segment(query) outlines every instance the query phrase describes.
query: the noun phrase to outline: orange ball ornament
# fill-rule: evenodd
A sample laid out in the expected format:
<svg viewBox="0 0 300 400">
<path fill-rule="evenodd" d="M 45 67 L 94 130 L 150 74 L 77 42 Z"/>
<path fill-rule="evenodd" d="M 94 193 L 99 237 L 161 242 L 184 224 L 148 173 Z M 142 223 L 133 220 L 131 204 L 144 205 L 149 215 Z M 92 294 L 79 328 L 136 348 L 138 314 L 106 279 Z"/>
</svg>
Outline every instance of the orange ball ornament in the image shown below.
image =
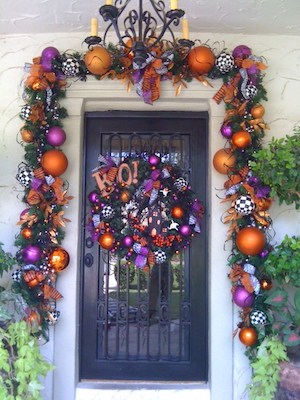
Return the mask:
<svg viewBox="0 0 300 400">
<path fill-rule="evenodd" d="M 131 197 L 130 192 L 126 190 L 123 190 L 120 195 L 120 200 L 124 203 L 128 203 Z"/>
<path fill-rule="evenodd" d="M 184 215 L 184 211 L 181 206 L 176 206 L 172 208 L 171 213 L 172 217 L 178 219 L 182 218 Z"/>
<path fill-rule="evenodd" d="M 27 228 L 23 228 L 21 231 L 21 234 L 24 239 L 29 239 L 27 240 L 31 239 L 33 233 L 32 232 L 31 228 L 25 227 Z"/>
<path fill-rule="evenodd" d="M 48 261 L 50 268 L 54 269 L 57 273 L 65 269 L 68 265 L 70 260 L 69 255 L 67 251 L 61 247 L 56 247 L 58 248 L 53 249 L 50 254 L 49 257 L 49 261 Z"/>
<path fill-rule="evenodd" d="M 215 56 L 211 49 L 209 47 L 203 46 L 198 46 L 194 48 L 189 52 L 187 60 L 188 60 L 188 65 L 191 71 L 199 74 L 203 74 L 207 73 L 214 67 L 215 61 Z"/>
<path fill-rule="evenodd" d="M 114 238 L 112 234 L 108 232 L 107 232 L 100 236 L 100 237 L 98 241 L 101 247 L 106 250 L 111 250 L 114 245 Z"/>
<path fill-rule="evenodd" d="M 260 285 L 262 290 L 268 291 L 271 290 L 273 285 L 271 279 L 267 278 L 262 278 L 260 281 Z"/>
<path fill-rule="evenodd" d="M 246 255 L 254 256 L 261 252 L 265 246 L 266 240 L 264 233 L 259 229 L 255 227 L 245 227 L 238 232 L 236 239 L 236 244 L 240 252 Z"/>
<path fill-rule="evenodd" d="M 213 165 L 216 170 L 220 173 L 225 175 L 228 174 L 229 170 L 233 168 L 234 167 L 236 162 L 236 158 L 231 149 L 227 148 L 225 149 L 221 149 L 216 152 L 213 158 Z"/>
<path fill-rule="evenodd" d="M 242 149 L 246 148 L 250 146 L 252 142 L 251 135 L 246 131 L 238 131 L 234 133 L 231 138 L 232 143 L 236 148 L 241 149 Z"/>
<path fill-rule="evenodd" d="M 242 327 L 244 328 L 240 329 L 239 336 L 240 341 L 246 346 L 251 346 L 255 344 L 258 338 L 258 335 L 256 330 L 252 327 Z"/>
<path fill-rule="evenodd" d="M 95 46 L 84 55 L 84 61 L 87 68 L 92 74 L 97 75 L 102 75 L 108 71 L 111 65 L 111 56 L 107 50 L 103 47 L 97 46 Z"/>
<path fill-rule="evenodd" d="M 59 176 L 64 173 L 68 166 L 68 160 L 64 153 L 60 150 L 54 149 L 53 150 L 49 150 L 44 153 L 41 159 L 41 165 L 43 169 L 46 173 L 51 175 L 55 177 Z"/>
<path fill-rule="evenodd" d="M 27 143 L 32 143 L 34 140 L 34 133 L 30 130 L 26 129 L 22 129 L 21 132 L 21 136 L 23 141 Z"/>
<path fill-rule="evenodd" d="M 263 117 L 265 113 L 265 108 L 260 104 L 258 104 L 254 106 L 251 109 L 251 114 L 253 117 L 254 118 L 261 118 Z"/>
</svg>

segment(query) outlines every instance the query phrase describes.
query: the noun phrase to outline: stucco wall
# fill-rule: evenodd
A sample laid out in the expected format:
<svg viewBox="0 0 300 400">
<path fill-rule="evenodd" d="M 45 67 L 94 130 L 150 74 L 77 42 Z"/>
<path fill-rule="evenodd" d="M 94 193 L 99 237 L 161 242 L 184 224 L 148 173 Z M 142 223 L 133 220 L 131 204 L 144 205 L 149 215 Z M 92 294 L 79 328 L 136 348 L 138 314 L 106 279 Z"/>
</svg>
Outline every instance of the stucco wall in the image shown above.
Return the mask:
<svg viewBox="0 0 300 400">
<path fill-rule="evenodd" d="M 62 316 L 51 336 L 51 341 L 43 349 L 44 354 L 58 366 L 54 373 L 48 376 L 44 398 L 56 400 L 71 400 L 75 398 L 75 387 L 77 383 L 77 364 L 78 270 L 77 255 L 79 219 L 79 203 L 81 168 L 81 115 L 86 110 L 126 109 L 149 110 L 149 106 L 144 105 L 134 92 L 128 93 L 119 81 L 108 81 L 98 82 L 91 77 L 87 83 L 73 82 L 63 103 L 71 115 L 64 123 L 68 137 L 64 147 L 69 160 L 69 168 L 64 176 L 70 183 L 69 193 L 75 197 L 66 213 L 66 217 L 73 221 L 67 226 L 64 246 L 69 252 L 72 260 L 69 267 L 60 277 L 58 285 L 65 298 L 59 304 Z M 250 373 L 247 361 L 243 355 L 244 348 L 236 339 L 232 342 L 231 333 L 234 328 L 238 310 L 232 307 L 227 276 L 226 260 L 228 253 L 223 247 L 227 228 L 219 220 L 226 206 L 220 206 L 216 189 L 222 187 L 224 178 L 211 168 L 209 182 L 211 192 L 208 214 L 210 229 L 210 316 L 210 382 L 206 387 L 186 388 L 170 388 L 172 397 L 220 400 L 238 400 L 244 398 L 243 392 Z M 6 36 L 0 38 L 0 162 L 1 170 L 0 193 L 0 239 L 6 250 L 14 252 L 13 242 L 18 229 L 16 225 L 20 212 L 25 208 L 19 199 L 22 195 L 22 189 L 15 179 L 18 164 L 22 161 L 23 150 L 16 140 L 22 122 L 18 116 L 22 104 L 22 81 L 25 76 L 23 68 L 25 62 L 29 62 L 47 46 L 56 46 L 61 52 L 68 49 L 85 51 L 86 47 L 81 44 L 85 35 L 49 34 L 43 35 Z M 273 136 L 280 137 L 291 133 L 295 124 L 300 123 L 300 116 L 298 99 L 300 91 L 300 50 L 299 37 L 268 36 L 214 35 L 202 33 L 200 39 L 211 43 L 223 40 L 229 50 L 240 44 L 245 44 L 252 48 L 254 54 L 265 57 L 269 66 L 264 80 L 269 100 L 265 105 L 266 111 L 265 119 L 271 130 L 267 131 L 266 141 Z M 223 105 L 217 106 L 211 99 L 218 87 L 219 82 L 213 82 L 214 88 L 206 88 L 198 82 L 193 82 L 176 98 L 171 84 L 166 81 L 163 85 L 162 97 L 150 110 L 208 110 L 210 115 L 210 158 L 224 144 L 219 129 L 224 112 Z M 300 235 L 299 215 L 291 207 L 279 206 L 275 203 L 271 210 L 276 235 L 273 242 L 280 241 L 285 233 Z M 124 391 L 121 387 L 116 398 L 116 391 L 106 387 L 105 391 L 92 390 L 89 396 L 83 387 L 77 391 L 78 399 L 98 399 L 105 400 L 115 398 L 164 399 L 170 397 L 170 391 Z M 215 45 L 222 46 L 222 42 Z"/>
</svg>

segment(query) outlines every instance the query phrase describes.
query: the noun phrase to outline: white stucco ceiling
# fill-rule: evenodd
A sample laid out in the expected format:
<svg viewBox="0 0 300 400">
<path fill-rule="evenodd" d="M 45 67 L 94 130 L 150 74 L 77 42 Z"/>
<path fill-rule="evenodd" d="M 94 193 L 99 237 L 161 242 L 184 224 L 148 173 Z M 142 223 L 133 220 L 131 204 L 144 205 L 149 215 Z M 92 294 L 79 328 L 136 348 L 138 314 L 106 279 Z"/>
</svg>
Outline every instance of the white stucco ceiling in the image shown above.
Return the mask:
<svg viewBox="0 0 300 400">
<path fill-rule="evenodd" d="M 300 0 L 178 0 L 180 8 L 184 9 L 190 22 L 190 31 L 201 32 L 260 34 L 300 35 Z M 0 34 L 44 33 L 49 32 L 89 32 L 91 17 L 96 16 L 99 8 L 105 2 L 102 0 L 0 0 Z M 137 8 L 137 0 L 131 0 L 133 8 Z M 149 0 L 144 0 L 145 5 L 149 4 Z M 169 0 L 164 1 L 169 7 Z"/>
</svg>

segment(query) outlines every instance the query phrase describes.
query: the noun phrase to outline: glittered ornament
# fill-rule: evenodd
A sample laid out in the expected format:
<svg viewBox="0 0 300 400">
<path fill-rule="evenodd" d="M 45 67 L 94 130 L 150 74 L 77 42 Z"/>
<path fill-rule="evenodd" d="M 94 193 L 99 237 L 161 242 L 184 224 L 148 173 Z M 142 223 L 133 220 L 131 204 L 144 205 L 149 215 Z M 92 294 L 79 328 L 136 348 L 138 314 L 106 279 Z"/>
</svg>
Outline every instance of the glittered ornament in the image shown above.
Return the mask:
<svg viewBox="0 0 300 400">
<path fill-rule="evenodd" d="M 29 121 L 32 111 L 31 105 L 27 104 L 25 105 L 21 108 L 20 115 L 21 118 L 27 121 Z"/>
<path fill-rule="evenodd" d="M 171 211 L 171 215 L 173 218 L 180 219 L 184 216 L 184 211 L 182 207 L 178 206 L 174 206 Z"/>
<path fill-rule="evenodd" d="M 215 63 L 215 56 L 213 52 L 209 47 L 203 46 L 197 46 L 192 49 L 189 53 L 187 59 L 188 65 L 191 71 L 200 74 L 204 74 L 209 72 L 213 67 Z"/>
<path fill-rule="evenodd" d="M 236 158 L 231 149 L 225 148 L 221 149 L 216 152 L 213 158 L 213 165 L 214 167 L 219 173 L 224 174 L 228 174 L 229 171 L 234 167 L 236 162 Z"/>
<path fill-rule="evenodd" d="M 35 245 L 29 245 L 24 248 L 22 253 L 23 257 L 23 260 L 28 263 L 34 263 L 40 260 L 41 256 L 42 256 L 42 252 L 41 248 Z"/>
<path fill-rule="evenodd" d="M 165 262 L 167 258 L 166 254 L 163 250 L 159 249 L 159 250 L 154 251 L 155 261 L 157 264 L 161 264 Z"/>
<path fill-rule="evenodd" d="M 113 248 L 114 244 L 114 236 L 109 232 L 105 232 L 107 233 L 102 234 L 99 239 L 98 241 L 101 247 L 106 250 L 110 250 Z"/>
<path fill-rule="evenodd" d="M 251 312 L 250 317 L 250 321 L 252 325 L 265 325 L 267 321 L 267 318 L 265 313 L 259 310 L 255 310 Z"/>
<path fill-rule="evenodd" d="M 95 46 L 84 55 L 84 61 L 87 69 L 93 74 L 97 75 L 101 75 L 107 72 L 109 69 L 111 65 L 111 57 L 109 53 L 104 47 L 96 46 Z"/>
<path fill-rule="evenodd" d="M 63 145 L 66 139 L 66 135 L 65 131 L 61 128 L 57 126 L 52 126 L 48 131 L 46 135 L 46 139 L 47 143 L 53 146 L 59 146 Z"/>
<path fill-rule="evenodd" d="M 115 214 L 115 210 L 109 205 L 104 205 L 104 206 L 101 211 L 101 217 L 105 220 L 109 220 L 113 218 Z"/>
<path fill-rule="evenodd" d="M 254 256 L 260 253 L 263 249 L 265 247 L 266 239 L 263 231 L 255 227 L 246 227 L 241 229 L 238 233 L 236 237 L 236 245 L 240 252 L 246 255 Z"/>
<path fill-rule="evenodd" d="M 188 184 L 186 180 L 184 178 L 180 177 L 175 180 L 174 185 L 178 191 L 183 191 L 187 188 Z"/>
<path fill-rule="evenodd" d="M 215 62 L 216 68 L 223 74 L 227 73 L 227 72 L 231 71 L 234 66 L 234 60 L 233 56 L 227 53 L 223 52 L 217 58 Z"/>
<path fill-rule="evenodd" d="M 75 58 L 69 57 L 71 58 L 68 58 L 62 62 L 62 72 L 65 76 L 69 77 L 73 77 L 78 75 L 80 70 L 80 65 L 77 59 Z"/>
<path fill-rule="evenodd" d="M 67 251 L 61 247 L 57 247 L 51 251 L 49 255 L 48 262 L 50 268 L 55 270 L 55 272 L 60 272 L 66 268 L 68 266 L 70 259 L 69 255 Z"/>
<path fill-rule="evenodd" d="M 243 58 L 248 58 L 252 53 L 251 49 L 248 46 L 244 45 L 240 45 L 236 47 L 235 47 L 232 53 L 233 57 L 236 58 L 240 58 L 245 59 Z"/>
<path fill-rule="evenodd" d="M 20 184 L 26 187 L 27 188 L 29 188 L 32 178 L 32 171 L 26 164 L 22 163 L 21 163 L 18 168 L 18 172 L 16 178 Z"/>
<path fill-rule="evenodd" d="M 252 213 L 255 208 L 255 204 L 250 195 L 240 195 L 236 200 L 234 206 L 236 212 L 243 215 L 248 215 Z"/>
<path fill-rule="evenodd" d="M 41 159 L 41 165 L 45 172 L 55 177 L 59 176 L 64 173 L 68 166 L 68 162 L 67 158 L 63 152 L 61 150 L 53 149 L 54 150 L 49 150 L 44 153 Z"/>
<path fill-rule="evenodd" d="M 233 294 L 233 300 L 236 305 L 242 308 L 245 308 L 250 307 L 253 305 L 255 298 L 254 294 L 253 293 L 249 293 L 243 286 L 237 286 L 234 291 Z"/>
<path fill-rule="evenodd" d="M 22 229 L 20 233 L 21 233 L 21 235 L 23 238 L 28 240 L 31 239 L 31 238 L 33 234 L 32 229 L 28 227 L 26 227 Z"/>
<path fill-rule="evenodd" d="M 22 271 L 20 269 L 16 269 L 16 270 L 12 272 L 11 277 L 14 282 L 20 282 L 22 277 Z"/>
<path fill-rule="evenodd" d="M 232 143 L 236 148 L 240 149 L 244 149 L 250 146 L 252 142 L 251 135 L 246 131 L 238 131 L 234 133 L 231 138 Z"/>
<path fill-rule="evenodd" d="M 256 330 L 252 327 L 244 327 L 240 330 L 239 334 L 239 338 L 242 343 L 246 346 L 251 346 L 255 344 L 258 338 L 258 335 Z"/>
</svg>

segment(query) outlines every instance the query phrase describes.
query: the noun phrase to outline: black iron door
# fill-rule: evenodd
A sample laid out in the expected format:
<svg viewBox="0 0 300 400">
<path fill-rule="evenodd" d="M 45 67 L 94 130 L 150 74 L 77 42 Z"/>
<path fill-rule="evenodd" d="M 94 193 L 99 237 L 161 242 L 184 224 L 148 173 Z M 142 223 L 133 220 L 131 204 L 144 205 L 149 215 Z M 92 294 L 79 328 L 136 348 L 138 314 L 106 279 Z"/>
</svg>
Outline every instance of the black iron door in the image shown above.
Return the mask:
<svg viewBox="0 0 300 400">
<path fill-rule="evenodd" d="M 134 267 L 124 267 L 123 261 L 101 249 L 97 242 L 93 242 L 85 226 L 88 207 L 87 195 L 95 188 L 95 181 L 92 177 L 92 170 L 97 164 L 99 154 L 110 155 L 122 160 L 127 155 L 145 152 L 159 154 L 181 167 L 197 196 L 204 204 L 206 199 L 207 165 L 207 113 L 177 112 L 115 112 L 87 113 L 85 117 L 83 193 L 82 204 L 81 299 L 80 334 L 80 380 L 108 379 L 112 380 L 193 381 L 206 381 L 208 372 L 207 358 L 207 236 L 205 218 L 202 224 L 202 233 L 195 237 L 190 247 L 183 254 L 175 254 L 169 264 L 156 265 L 147 272 Z M 157 217 L 154 209 L 151 221 Z"/>
</svg>

